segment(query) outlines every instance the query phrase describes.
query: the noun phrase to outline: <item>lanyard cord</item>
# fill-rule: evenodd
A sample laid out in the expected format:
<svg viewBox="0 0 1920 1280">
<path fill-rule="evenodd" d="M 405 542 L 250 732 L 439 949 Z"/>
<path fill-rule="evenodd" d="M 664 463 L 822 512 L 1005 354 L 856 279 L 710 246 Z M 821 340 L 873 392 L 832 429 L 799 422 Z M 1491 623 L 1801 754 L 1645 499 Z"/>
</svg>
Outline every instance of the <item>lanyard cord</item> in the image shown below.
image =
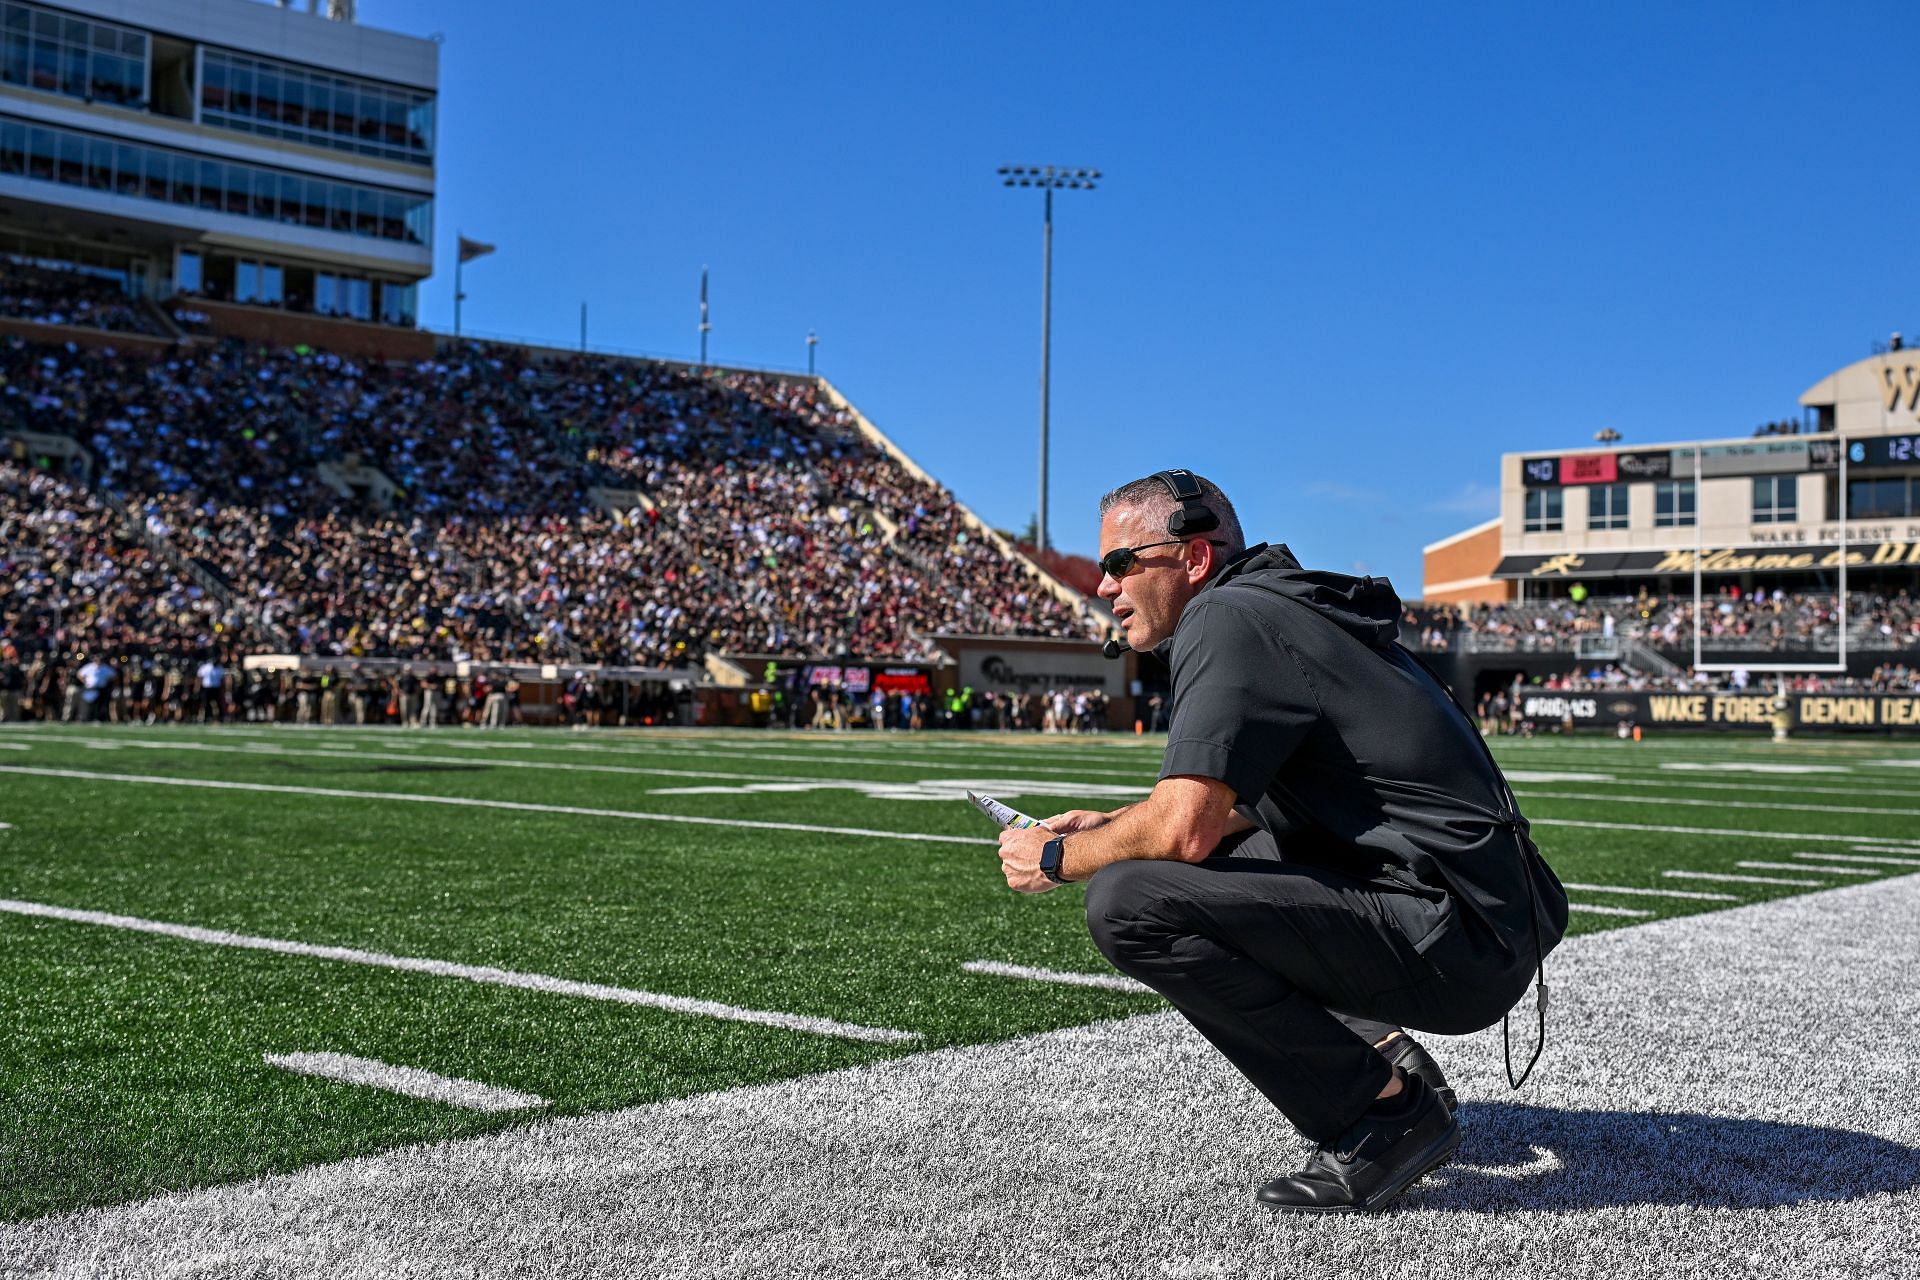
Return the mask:
<svg viewBox="0 0 1920 1280">
<path fill-rule="evenodd" d="M 1546 1036 L 1546 1013 L 1550 992 L 1544 977 L 1544 953 L 1540 940 L 1537 888 L 1527 856 L 1539 857 L 1537 846 L 1531 841 L 1529 824 L 1519 810 L 1517 799 L 1473 718 L 1438 673 L 1418 654 L 1395 641 L 1394 645 L 1429 675 L 1464 719 L 1472 736 L 1499 781 L 1505 804 L 1504 812 L 1490 815 L 1514 834 L 1521 847 L 1521 871 L 1529 894 L 1529 918 L 1536 963 L 1536 985 L 1537 1038 L 1532 1054 L 1516 1079 L 1514 1074 L 1510 1027 L 1512 1012 L 1508 1011 L 1502 1018 L 1503 1055 L 1506 1074 L 1511 1088 L 1517 1090 L 1524 1085 L 1544 1051 Z"/>
</svg>

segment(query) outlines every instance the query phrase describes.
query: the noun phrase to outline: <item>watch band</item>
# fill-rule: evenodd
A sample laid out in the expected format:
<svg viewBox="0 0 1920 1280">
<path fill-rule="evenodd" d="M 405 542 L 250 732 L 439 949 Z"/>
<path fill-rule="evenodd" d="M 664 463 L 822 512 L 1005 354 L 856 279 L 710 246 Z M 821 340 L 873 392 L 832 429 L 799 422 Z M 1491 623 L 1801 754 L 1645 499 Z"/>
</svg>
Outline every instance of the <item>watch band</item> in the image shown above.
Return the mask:
<svg viewBox="0 0 1920 1280">
<path fill-rule="evenodd" d="M 1039 864 L 1039 869 L 1048 880 L 1056 884 L 1065 884 L 1069 882 L 1062 873 L 1062 862 L 1064 855 L 1064 836 L 1057 836 L 1045 842 Z"/>
</svg>

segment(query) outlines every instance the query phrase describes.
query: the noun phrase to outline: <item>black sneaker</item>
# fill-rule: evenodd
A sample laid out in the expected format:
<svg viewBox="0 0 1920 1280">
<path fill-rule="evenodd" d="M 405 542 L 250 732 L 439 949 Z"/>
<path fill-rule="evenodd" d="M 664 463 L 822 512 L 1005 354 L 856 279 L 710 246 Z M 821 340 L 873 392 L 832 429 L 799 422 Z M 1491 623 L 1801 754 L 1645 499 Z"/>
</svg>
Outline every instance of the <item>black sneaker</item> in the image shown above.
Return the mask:
<svg viewBox="0 0 1920 1280">
<path fill-rule="evenodd" d="M 1436 1061 L 1414 1040 L 1403 1032 L 1379 1050 L 1388 1061 L 1406 1073 L 1418 1077 L 1435 1092 L 1450 1113 L 1457 1112 L 1457 1095 L 1449 1085 Z"/>
<path fill-rule="evenodd" d="M 1461 1142 L 1459 1126 L 1434 1092 L 1418 1075 L 1403 1074 L 1406 1094 L 1373 1105 L 1332 1144 L 1319 1146 L 1299 1173 L 1269 1181 L 1257 1191 L 1257 1203 L 1276 1212 L 1309 1213 L 1353 1213 L 1378 1211 L 1453 1154 Z"/>
</svg>

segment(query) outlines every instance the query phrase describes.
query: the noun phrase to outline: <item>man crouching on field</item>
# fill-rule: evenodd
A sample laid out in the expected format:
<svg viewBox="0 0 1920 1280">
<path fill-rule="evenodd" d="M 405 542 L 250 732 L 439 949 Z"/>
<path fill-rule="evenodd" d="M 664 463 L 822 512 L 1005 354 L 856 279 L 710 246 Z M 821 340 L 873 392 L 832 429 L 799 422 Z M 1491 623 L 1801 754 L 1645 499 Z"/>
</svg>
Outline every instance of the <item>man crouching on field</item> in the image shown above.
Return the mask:
<svg viewBox="0 0 1920 1280">
<path fill-rule="evenodd" d="M 1246 546 L 1232 505 L 1215 485 L 1186 471 L 1166 471 L 1122 486 L 1102 498 L 1100 596 L 1110 602 L 1133 650 L 1167 647 L 1173 689 L 1168 741 L 1158 783 L 1147 800 L 1109 813 L 1074 811 L 1000 836 L 1002 867 L 1010 888 L 1031 893 L 1085 880 L 1088 925 L 1100 949 L 1118 968 L 1161 993 L 1318 1148 L 1301 1170 L 1262 1185 L 1257 1203 L 1280 1212 L 1376 1211 L 1450 1156 L 1461 1138 L 1442 1071 L 1403 1028 L 1457 1035 L 1489 1026 L 1513 1007 L 1566 927 L 1566 894 L 1530 839 L 1510 789 L 1474 726 L 1424 664 L 1395 642 L 1401 605 L 1386 581 L 1304 570 L 1284 546 Z"/>
</svg>

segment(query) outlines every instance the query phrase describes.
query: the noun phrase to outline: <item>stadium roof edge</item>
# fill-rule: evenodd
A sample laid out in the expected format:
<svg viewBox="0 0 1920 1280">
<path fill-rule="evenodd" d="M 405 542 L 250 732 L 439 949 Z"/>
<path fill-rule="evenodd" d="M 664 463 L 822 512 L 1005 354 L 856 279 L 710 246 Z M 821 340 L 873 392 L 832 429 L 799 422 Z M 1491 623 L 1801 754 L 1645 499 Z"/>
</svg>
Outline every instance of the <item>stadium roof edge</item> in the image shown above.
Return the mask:
<svg viewBox="0 0 1920 1280">
<path fill-rule="evenodd" d="M 1492 529 L 1500 528 L 1503 519 L 1497 515 L 1486 521 L 1423 546 L 1423 552 L 1431 552 L 1464 540 Z"/>
</svg>

